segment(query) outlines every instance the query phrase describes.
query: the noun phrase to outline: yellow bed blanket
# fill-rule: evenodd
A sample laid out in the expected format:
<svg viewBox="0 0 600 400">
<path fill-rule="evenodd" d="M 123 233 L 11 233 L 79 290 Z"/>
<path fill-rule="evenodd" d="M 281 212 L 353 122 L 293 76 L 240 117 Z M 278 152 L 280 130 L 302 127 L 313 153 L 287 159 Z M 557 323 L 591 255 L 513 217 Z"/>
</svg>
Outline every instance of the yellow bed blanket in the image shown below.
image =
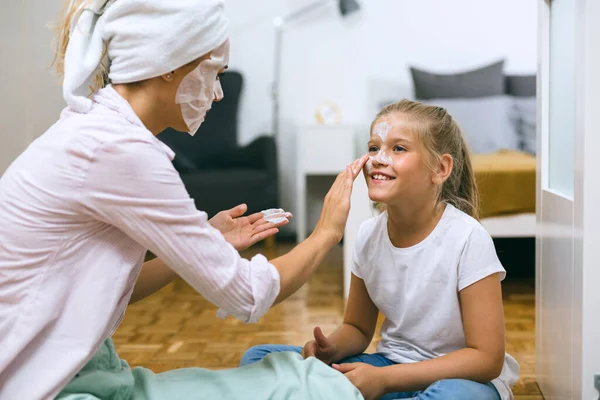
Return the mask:
<svg viewBox="0 0 600 400">
<path fill-rule="evenodd" d="M 536 158 L 529 154 L 516 151 L 503 150 L 497 153 L 487 154 L 473 154 L 472 161 L 481 199 L 480 218 L 521 213 L 535 213 L 536 201 Z"/>
</svg>

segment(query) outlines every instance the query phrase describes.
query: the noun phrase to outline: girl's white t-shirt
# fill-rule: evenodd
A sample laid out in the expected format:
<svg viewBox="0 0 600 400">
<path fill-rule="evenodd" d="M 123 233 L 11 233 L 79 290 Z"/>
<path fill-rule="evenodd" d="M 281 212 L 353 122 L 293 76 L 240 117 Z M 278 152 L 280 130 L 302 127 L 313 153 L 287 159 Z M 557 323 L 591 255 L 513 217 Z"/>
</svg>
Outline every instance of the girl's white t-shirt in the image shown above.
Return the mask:
<svg viewBox="0 0 600 400">
<path fill-rule="evenodd" d="M 381 330 L 381 339 L 376 351 L 397 363 L 410 363 L 433 359 L 466 347 L 459 300 L 459 291 L 492 274 L 499 273 L 503 281 L 506 273 L 497 256 L 491 237 L 478 221 L 463 212 L 448 204 L 438 224 L 428 237 L 416 245 L 406 248 L 394 247 L 389 238 L 386 212 L 363 223 L 360 227 L 354 251 L 353 274 L 362 279 L 372 300 L 385 317 Z M 514 358 L 507 354 L 501 375 L 492 382 L 499 392 L 502 400 L 513 399 L 511 388 L 518 380 L 520 367 Z"/>
</svg>

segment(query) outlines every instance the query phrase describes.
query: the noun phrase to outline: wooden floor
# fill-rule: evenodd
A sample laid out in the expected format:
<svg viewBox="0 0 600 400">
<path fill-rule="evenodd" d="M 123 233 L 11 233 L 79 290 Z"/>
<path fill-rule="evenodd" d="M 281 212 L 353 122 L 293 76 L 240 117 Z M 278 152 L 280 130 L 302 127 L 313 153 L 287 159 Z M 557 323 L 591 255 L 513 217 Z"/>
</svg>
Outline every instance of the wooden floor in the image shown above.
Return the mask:
<svg viewBox="0 0 600 400">
<path fill-rule="evenodd" d="M 119 355 L 132 366 L 143 366 L 156 372 L 185 367 L 202 367 L 214 369 L 236 367 L 244 351 L 252 345 L 273 343 L 302 345 L 311 338 L 313 327 L 319 325 L 327 335 L 341 323 L 343 312 L 342 283 L 342 248 L 337 246 L 329 255 L 311 281 L 292 297 L 272 309 L 256 324 L 244 324 L 232 318 L 224 320 L 216 318 L 216 307 L 206 301 L 183 281 L 178 280 L 154 295 L 129 307 L 122 323 L 113 337 Z M 521 378 L 513 390 L 516 400 L 538 400 L 543 399 L 536 383 L 534 374 L 535 362 L 534 344 L 535 328 L 535 309 L 534 284 L 531 279 L 504 283 L 504 303 L 507 333 L 507 351 L 516 358 L 521 367 Z M 373 351 L 380 336 L 376 336 L 368 351 Z M 278 252 L 290 250 L 290 246 L 279 245 Z M 248 259 L 259 249 L 243 253 Z"/>
</svg>

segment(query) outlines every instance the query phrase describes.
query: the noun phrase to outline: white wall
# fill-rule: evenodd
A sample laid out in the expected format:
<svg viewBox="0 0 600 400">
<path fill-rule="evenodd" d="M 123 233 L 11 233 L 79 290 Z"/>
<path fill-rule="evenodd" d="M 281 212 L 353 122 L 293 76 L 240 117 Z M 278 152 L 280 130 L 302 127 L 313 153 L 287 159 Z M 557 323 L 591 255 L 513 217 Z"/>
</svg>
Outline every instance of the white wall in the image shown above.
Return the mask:
<svg viewBox="0 0 600 400">
<path fill-rule="evenodd" d="M 41 2 L 33 0 L 3 1 L 0 17 L 0 54 L 2 62 L 0 64 L 0 115 L 1 126 L 0 131 L 0 175 L 30 142 L 41 134 L 58 118 L 60 111 L 64 106 L 57 78 L 50 66 L 53 55 L 51 43 L 54 34 L 47 24 L 55 22 L 60 13 L 62 5 L 62 0 L 46 0 Z"/>
<path fill-rule="evenodd" d="M 442 72 L 449 72 L 476 67 L 502 58 L 506 58 L 506 71 L 513 73 L 531 73 L 536 70 L 537 38 L 536 2 L 532 0 L 418 0 L 359 0 L 363 11 L 344 20 L 336 11 L 335 2 L 285 27 L 282 65 L 281 98 L 282 137 L 280 147 L 284 206 L 293 211 L 295 148 L 295 131 L 298 124 L 313 123 L 316 107 L 326 99 L 335 102 L 342 110 L 342 122 L 363 127 L 369 123 L 375 110 L 369 104 L 374 82 L 394 82 L 398 97 L 411 96 L 412 88 L 408 64 Z M 270 86 L 272 81 L 274 37 L 272 25 L 273 18 L 309 4 L 311 0 L 263 1 L 260 6 L 244 0 L 227 0 L 227 12 L 232 22 L 232 44 L 231 67 L 243 72 L 246 84 L 242 100 L 240 140 L 244 143 L 270 130 L 271 107 Z"/>
</svg>

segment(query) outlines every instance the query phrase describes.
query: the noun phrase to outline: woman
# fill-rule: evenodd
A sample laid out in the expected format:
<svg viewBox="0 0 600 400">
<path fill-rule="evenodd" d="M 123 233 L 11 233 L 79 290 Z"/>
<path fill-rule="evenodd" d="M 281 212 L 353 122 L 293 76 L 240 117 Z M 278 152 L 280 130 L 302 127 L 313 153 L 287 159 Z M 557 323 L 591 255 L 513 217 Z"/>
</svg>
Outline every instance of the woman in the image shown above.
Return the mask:
<svg viewBox="0 0 600 400">
<path fill-rule="evenodd" d="M 245 322 L 256 322 L 270 307 L 291 295 L 307 280 L 330 248 L 340 241 L 348 212 L 352 183 L 366 160 L 364 156 L 339 175 L 326 198 L 321 216 L 313 234 L 289 253 L 270 261 L 259 255 L 249 261 L 241 258 L 237 250 L 275 233 L 279 224 L 268 223 L 258 215 L 236 219 L 244 210 L 228 210 L 208 221 L 205 213 L 196 210 L 171 162 L 174 154 L 154 136 L 168 127 L 194 134 L 214 101 L 223 97 L 217 75 L 227 67 L 229 47 L 222 0 L 97 0 L 85 3 L 72 0 L 66 10 L 59 50 L 59 67 L 64 66 L 63 94 L 68 105 L 56 123 L 22 153 L 0 179 L 0 399 L 31 399 L 60 397 L 89 398 L 162 398 L 177 388 L 212 393 L 212 398 L 230 398 L 248 392 L 250 385 L 239 393 L 223 389 L 218 382 L 242 379 L 262 380 L 255 399 L 281 384 L 260 369 L 223 372 L 194 369 L 156 375 L 145 369 L 132 370 L 115 355 L 110 336 L 118 325 L 128 303 L 143 298 L 179 276 L 221 309 L 221 316 L 229 314 Z M 341 374 L 293 359 L 274 362 L 277 367 L 297 372 L 303 370 L 307 379 L 316 373 L 328 382 L 337 383 L 336 396 L 360 396 Z M 160 258 L 142 266 L 147 249 Z M 89 92 L 96 82 L 111 82 L 104 87 Z"/>
</svg>

